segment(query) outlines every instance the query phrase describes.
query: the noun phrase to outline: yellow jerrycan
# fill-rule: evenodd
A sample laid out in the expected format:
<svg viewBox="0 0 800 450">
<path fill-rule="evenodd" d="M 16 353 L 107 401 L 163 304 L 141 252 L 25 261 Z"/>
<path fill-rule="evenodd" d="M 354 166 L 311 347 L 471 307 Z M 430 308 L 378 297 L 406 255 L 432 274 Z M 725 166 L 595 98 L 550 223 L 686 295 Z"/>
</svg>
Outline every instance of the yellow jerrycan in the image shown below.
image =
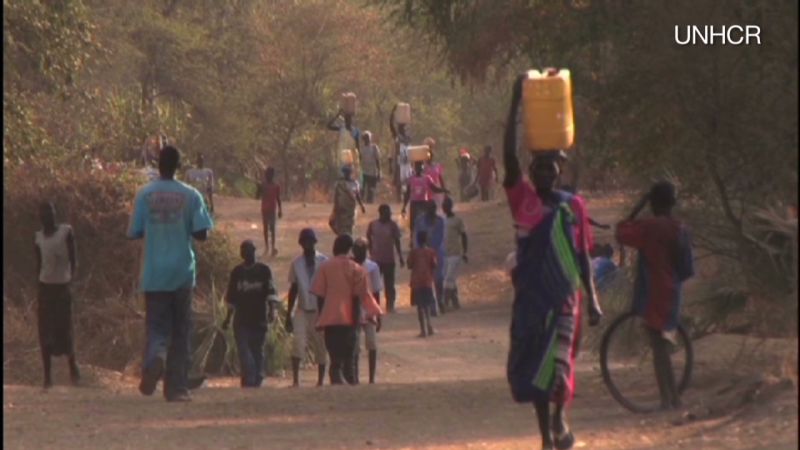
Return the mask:
<svg viewBox="0 0 800 450">
<path fill-rule="evenodd" d="M 430 158 L 430 147 L 427 145 L 420 145 L 416 146 L 409 146 L 408 149 L 409 158 L 413 163 L 420 162 L 427 162 Z"/>
<path fill-rule="evenodd" d="M 574 121 L 570 70 L 545 69 L 544 71 L 529 70 L 523 84 L 522 102 L 523 106 L 522 117 L 524 129 L 524 141 L 528 150 L 533 152 L 557 150 L 561 149 L 565 150 L 571 147 L 574 141 Z"/>
<path fill-rule="evenodd" d="M 352 165 L 354 161 L 353 151 L 350 149 L 344 149 L 340 151 L 340 164 L 343 165 Z"/>
</svg>

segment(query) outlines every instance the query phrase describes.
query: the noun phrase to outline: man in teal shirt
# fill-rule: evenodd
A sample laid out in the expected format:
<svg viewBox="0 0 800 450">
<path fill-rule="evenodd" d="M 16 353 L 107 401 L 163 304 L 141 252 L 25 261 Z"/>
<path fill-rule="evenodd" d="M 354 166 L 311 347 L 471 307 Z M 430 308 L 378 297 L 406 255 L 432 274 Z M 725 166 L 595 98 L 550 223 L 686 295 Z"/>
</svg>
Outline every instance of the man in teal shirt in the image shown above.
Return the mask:
<svg viewBox="0 0 800 450">
<path fill-rule="evenodd" d="M 141 288 L 144 293 L 146 302 L 146 343 L 139 390 L 144 395 L 152 395 L 160 378 L 164 376 L 163 394 L 167 401 L 190 401 L 187 383 L 187 376 L 190 351 L 191 311 L 192 291 L 195 284 L 196 264 L 192 240 L 205 241 L 213 224 L 202 196 L 196 189 L 174 179 L 180 160 L 179 150 L 169 145 L 160 151 L 158 164 L 160 177 L 140 189 L 136 196 L 133 215 L 128 232 L 129 239 L 145 239 L 145 248 Z"/>
</svg>

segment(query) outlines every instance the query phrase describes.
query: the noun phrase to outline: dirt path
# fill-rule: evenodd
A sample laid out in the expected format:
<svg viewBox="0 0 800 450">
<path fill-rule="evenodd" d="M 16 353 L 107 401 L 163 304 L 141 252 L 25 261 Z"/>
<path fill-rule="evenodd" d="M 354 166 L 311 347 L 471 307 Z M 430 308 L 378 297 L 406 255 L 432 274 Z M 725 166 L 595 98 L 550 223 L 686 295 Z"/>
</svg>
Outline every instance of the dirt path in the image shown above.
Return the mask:
<svg viewBox="0 0 800 450">
<path fill-rule="evenodd" d="M 289 389 L 286 378 L 269 378 L 264 389 L 242 391 L 233 379 L 214 379 L 195 393 L 192 404 L 168 404 L 159 398 L 144 398 L 137 394 L 134 380 L 108 373 L 103 383 L 82 388 L 58 386 L 46 393 L 35 387 L 4 385 L 4 447 L 12 449 L 84 448 L 111 449 L 173 448 L 212 449 L 351 449 L 374 448 L 397 449 L 525 449 L 538 448 L 539 439 L 532 407 L 512 404 L 504 374 L 511 291 L 501 266 L 510 249 L 508 214 L 502 204 L 460 206 L 470 231 L 472 263 L 466 266 L 461 282 L 464 309 L 434 320 L 437 334 L 428 340 L 416 338 L 416 316 L 408 306 L 407 273 L 403 269 L 398 281 L 400 310 L 387 318 L 379 339 L 380 351 L 377 386 L 314 388 L 312 370 L 302 372 L 302 389 Z M 736 391 L 752 378 L 729 371 L 739 339 L 714 336 L 696 344 L 698 361 L 695 387 L 686 394 L 688 411 L 701 411 L 703 405 L 722 404 L 721 385 L 736 398 L 751 395 L 756 401 L 740 407 L 697 413 L 695 419 L 676 425 L 683 413 L 634 416 L 615 404 L 601 384 L 596 355 L 584 351 L 578 366 L 578 395 L 570 415 L 580 449 L 797 449 L 797 395 L 794 386 L 761 380 L 753 392 Z M 328 253 L 333 242 L 325 224 L 329 208 L 321 205 L 286 204 L 285 219 L 279 223 L 279 257 L 268 260 L 284 289 L 288 262 L 297 252 L 296 238 L 301 227 L 314 226 L 320 235 L 320 249 Z M 218 199 L 219 224 L 239 239 L 252 238 L 263 248 L 257 202 L 237 199 Z M 615 205 L 597 200 L 593 215 L 600 220 L 613 220 Z M 64 373 L 55 370 L 56 381 L 67 379 Z M 360 232 L 365 229 L 366 217 L 359 217 Z M 362 379 L 366 378 L 366 362 L 361 362 Z M 367 215 L 373 217 L 377 208 L 370 206 Z M 772 347 L 780 348 L 788 342 L 779 342 Z M 788 341 L 796 351 L 797 341 Z"/>
</svg>

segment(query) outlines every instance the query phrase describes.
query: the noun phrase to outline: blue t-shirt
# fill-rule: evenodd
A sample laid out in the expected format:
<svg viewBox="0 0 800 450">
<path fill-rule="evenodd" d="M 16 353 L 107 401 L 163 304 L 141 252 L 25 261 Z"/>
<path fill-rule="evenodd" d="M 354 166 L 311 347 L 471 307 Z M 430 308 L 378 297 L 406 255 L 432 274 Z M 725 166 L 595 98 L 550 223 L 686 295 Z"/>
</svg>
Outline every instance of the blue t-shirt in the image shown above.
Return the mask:
<svg viewBox="0 0 800 450">
<path fill-rule="evenodd" d="M 151 182 L 139 190 L 136 196 L 133 215 L 128 232 L 128 238 L 145 238 L 145 252 L 141 288 L 144 292 L 165 291 L 174 291 L 182 288 L 194 286 L 196 270 L 194 249 L 192 243 L 192 233 L 211 229 L 213 225 L 202 196 L 196 189 L 179 181 L 159 179 Z"/>
<path fill-rule="evenodd" d="M 609 284 L 617 270 L 617 266 L 611 259 L 604 257 L 596 257 L 592 259 L 593 272 L 597 289 L 601 291 L 605 289 Z"/>
<path fill-rule="evenodd" d="M 419 243 L 417 239 L 417 232 L 422 231 L 426 231 L 427 235 L 427 242 L 428 246 L 440 253 L 444 252 L 445 244 L 445 224 L 444 219 L 437 215 L 433 223 L 428 222 L 427 214 L 422 214 L 416 218 L 414 224 L 414 240 L 415 246 L 419 246 Z M 440 261 L 440 266 L 442 265 Z"/>
</svg>

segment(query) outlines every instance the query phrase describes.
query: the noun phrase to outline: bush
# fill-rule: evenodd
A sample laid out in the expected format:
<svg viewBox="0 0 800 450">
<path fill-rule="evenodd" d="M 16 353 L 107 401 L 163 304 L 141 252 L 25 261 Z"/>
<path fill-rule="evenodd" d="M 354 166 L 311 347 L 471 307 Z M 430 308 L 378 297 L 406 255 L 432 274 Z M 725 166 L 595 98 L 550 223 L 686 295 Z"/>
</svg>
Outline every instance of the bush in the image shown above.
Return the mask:
<svg viewBox="0 0 800 450">
<path fill-rule="evenodd" d="M 35 301 L 37 280 L 33 247 L 33 233 L 39 229 L 38 204 L 47 198 L 55 203 L 59 220 L 72 225 L 77 240 L 79 268 L 72 290 L 74 301 L 73 308 L 76 344 L 79 362 L 121 371 L 133 360 L 138 360 L 144 344 L 143 305 L 138 289 L 140 267 L 141 243 L 127 240 L 126 235 L 134 195 L 142 180 L 133 170 L 116 174 L 99 171 L 65 169 L 59 170 L 42 165 L 27 165 L 6 173 L 6 186 L 4 198 L 4 304 L 4 373 L 19 381 L 27 381 L 33 372 L 37 378 L 40 365 L 35 323 Z M 230 270 L 238 261 L 235 249 L 223 229 L 211 233 L 208 241 L 196 244 L 198 255 L 198 283 L 195 307 L 197 311 L 195 331 L 202 332 L 207 326 L 211 305 L 203 299 L 214 298 L 213 280 L 226 280 Z"/>
</svg>

